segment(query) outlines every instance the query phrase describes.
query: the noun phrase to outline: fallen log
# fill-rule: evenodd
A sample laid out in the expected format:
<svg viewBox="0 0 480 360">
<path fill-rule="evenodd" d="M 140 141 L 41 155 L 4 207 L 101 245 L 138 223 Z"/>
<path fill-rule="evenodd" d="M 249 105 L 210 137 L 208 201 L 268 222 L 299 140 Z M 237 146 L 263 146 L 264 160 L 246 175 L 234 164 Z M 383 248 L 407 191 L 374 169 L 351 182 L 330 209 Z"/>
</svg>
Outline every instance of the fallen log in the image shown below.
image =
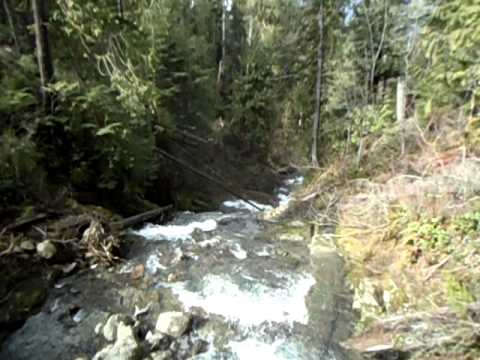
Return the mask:
<svg viewBox="0 0 480 360">
<path fill-rule="evenodd" d="M 29 218 L 21 219 L 11 224 L 7 225 L 4 229 L 5 232 L 18 230 L 22 228 L 33 224 L 46 219 L 49 216 L 46 214 L 38 214 Z"/>
<path fill-rule="evenodd" d="M 173 205 L 167 205 L 169 206 L 162 207 L 145 212 L 125 219 L 112 223 L 112 228 L 120 230 L 123 229 L 128 228 L 147 221 L 155 218 L 159 216 L 169 210 L 173 208 Z"/>
<path fill-rule="evenodd" d="M 231 189 L 226 186 L 220 181 L 215 179 L 199 170 L 195 169 L 195 168 L 184 161 L 170 154 L 163 150 L 159 149 L 158 150 L 159 153 L 166 158 L 177 163 L 195 174 L 200 176 L 217 185 L 225 191 L 232 195 L 233 195 L 239 199 L 244 201 L 251 206 L 260 211 L 262 211 L 262 209 L 251 201 L 246 198 L 235 191 Z"/>
</svg>

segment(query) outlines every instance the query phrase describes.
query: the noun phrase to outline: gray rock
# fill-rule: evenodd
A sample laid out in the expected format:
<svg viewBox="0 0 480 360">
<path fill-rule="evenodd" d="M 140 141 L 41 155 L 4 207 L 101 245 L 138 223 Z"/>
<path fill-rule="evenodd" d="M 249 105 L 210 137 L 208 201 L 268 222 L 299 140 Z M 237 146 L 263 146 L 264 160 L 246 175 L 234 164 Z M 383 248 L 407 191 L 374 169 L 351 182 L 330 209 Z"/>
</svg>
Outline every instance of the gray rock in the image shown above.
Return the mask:
<svg viewBox="0 0 480 360">
<path fill-rule="evenodd" d="M 150 330 L 145 337 L 146 342 L 150 345 L 150 349 L 154 351 L 161 350 L 165 350 L 169 347 L 170 343 L 170 341 L 167 335 L 160 333 L 152 333 Z"/>
<path fill-rule="evenodd" d="M 49 240 L 46 240 L 42 242 L 38 244 L 37 243 L 36 249 L 39 256 L 46 259 L 50 259 L 56 254 L 57 250 L 55 245 Z"/>
<path fill-rule="evenodd" d="M 169 350 L 165 351 L 161 351 L 155 352 L 150 354 L 151 359 L 154 360 L 169 360 L 174 358 L 174 357 L 173 353 Z"/>
<path fill-rule="evenodd" d="M 190 325 L 191 321 L 191 316 L 187 314 L 180 312 L 166 312 L 159 315 L 156 325 L 156 330 L 161 333 L 169 335 L 173 337 L 179 337 L 185 333 L 188 329 Z"/>
<path fill-rule="evenodd" d="M 279 240 L 284 241 L 301 242 L 305 240 L 303 236 L 299 234 L 295 234 L 285 233 L 284 234 L 280 234 L 278 238 Z"/>
<path fill-rule="evenodd" d="M 25 251 L 33 251 L 35 250 L 35 246 L 33 242 L 30 240 L 25 240 L 20 243 L 20 248 Z"/>
<path fill-rule="evenodd" d="M 122 322 L 126 322 L 126 317 L 122 315 L 118 314 L 117 314 L 110 316 L 107 321 L 103 327 L 102 333 L 104 337 L 107 341 L 112 342 L 116 340 L 117 333 L 117 329 L 121 321 Z"/>
<path fill-rule="evenodd" d="M 73 317 L 74 322 L 79 323 L 85 319 L 88 315 L 86 310 L 82 309 L 80 309 Z"/>
<path fill-rule="evenodd" d="M 65 326 L 64 322 L 57 320 L 57 312 L 52 314 L 43 312 L 38 313 L 27 320 L 24 326 L 13 335 L 5 340 L 0 347 L 0 359 L 11 360 L 52 359 L 74 359 L 85 354 L 90 360 L 98 347 L 98 336 L 92 331 L 96 324 L 103 323 L 107 320 L 108 314 L 98 311 L 92 311 L 83 321 L 73 327 L 69 325 Z"/>
<path fill-rule="evenodd" d="M 135 336 L 133 328 L 119 321 L 117 328 L 116 340 L 113 345 L 108 345 L 94 356 L 93 360 L 136 360 L 139 358 L 140 348 Z"/>
<path fill-rule="evenodd" d="M 190 351 L 193 356 L 194 354 L 194 356 L 208 351 L 209 345 L 209 343 L 203 340 L 200 339 L 194 343 L 193 344 L 191 347 Z"/>
</svg>

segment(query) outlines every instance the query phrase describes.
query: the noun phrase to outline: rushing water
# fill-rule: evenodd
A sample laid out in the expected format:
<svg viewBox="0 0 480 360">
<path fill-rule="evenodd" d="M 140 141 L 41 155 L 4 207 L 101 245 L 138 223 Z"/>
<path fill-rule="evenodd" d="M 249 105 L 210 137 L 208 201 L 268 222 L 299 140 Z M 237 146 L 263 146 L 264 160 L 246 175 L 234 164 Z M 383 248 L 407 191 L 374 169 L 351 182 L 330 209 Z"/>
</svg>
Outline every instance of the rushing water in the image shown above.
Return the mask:
<svg viewBox="0 0 480 360">
<path fill-rule="evenodd" d="M 169 290 L 182 305 L 184 310 L 198 308 L 215 317 L 210 320 L 213 324 L 206 330 L 199 331 L 197 335 L 212 343 L 209 351 L 198 358 L 205 359 L 335 359 L 335 353 L 321 334 L 329 331 L 319 331 L 318 326 L 325 328 L 325 322 L 311 322 L 307 301 L 317 283 L 308 249 L 308 238 L 299 244 L 294 241 L 279 241 L 274 239 L 271 232 L 267 232 L 263 223 L 257 220 L 258 208 L 267 211 L 272 210 L 271 206 L 255 203 L 256 208 L 241 200 L 224 201 L 223 212 L 196 214 L 188 213 L 180 214 L 168 225 L 148 225 L 135 233 L 150 242 L 158 242 L 158 246 L 153 248 L 157 255 L 148 255 L 147 270 L 156 274 L 156 288 L 164 290 Z M 180 281 L 168 282 L 164 280 L 172 268 L 171 257 L 165 257 L 164 263 L 160 254 L 173 252 L 178 259 L 184 254 L 190 254 L 190 262 Z M 302 177 L 285 181 L 285 186 L 277 190 L 278 205 L 285 206 L 291 201 L 290 188 L 303 182 Z M 310 298 L 311 303 L 324 301 Z M 327 287 L 323 291 L 332 291 Z"/>
<path fill-rule="evenodd" d="M 272 206 L 255 203 L 256 208 L 243 201 L 229 200 L 224 202 L 221 211 L 195 214 L 187 212 L 179 214 L 166 225 L 148 224 L 133 233 L 143 239 L 127 261 L 111 273 L 100 274 L 93 278 L 71 278 L 72 286 L 85 287 L 81 302 L 64 294 L 50 300 L 49 309 L 43 316 L 50 316 L 52 304 L 65 303 L 65 307 L 80 303 L 92 313 L 105 308 L 111 313 L 119 310 L 115 298 L 119 296 L 122 307 L 132 307 L 135 302 L 129 304 L 129 295 L 124 300 L 121 276 L 129 275 L 135 266 L 143 263 L 149 287 L 140 289 L 135 285 L 133 294 L 140 290 L 145 298 L 157 292 L 162 300 L 159 311 L 178 310 L 201 312 L 208 320 L 204 326 L 195 327 L 191 337 L 209 342 L 208 350 L 194 358 L 207 360 L 220 359 L 246 360 L 257 359 L 345 359 L 344 355 L 335 344 L 347 331 L 342 311 L 348 308 L 343 286 L 342 262 L 338 254 L 330 250 L 312 257 L 310 231 L 304 223 L 290 219 L 288 224 L 271 224 L 258 219 L 259 211 L 272 211 Z M 276 194 L 278 206 L 287 206 L 291 200 L 290 190 L 303 181 L 298 177 L 285 182 Z M 28 336 L 28 331 L 14 340 L 10 347 L 24 346 L 22 336 Z M 36 320 L 41 327 L 42 318 L 29 321 L 31 326 Z M 98 290 L 103 288 L 106 294 L 99 297 Z M 29 359 L 28 355 L 20 356 L 11 359 Z M 53 356 L 46 349 L 43 357 Z M 83 325 L 86 331 L 95 324 Z M 82 337 L 73 329 L 72 336 Z M 99 280 L 111 279 L 106 285 Z M 42 345 L 34 341 L 32 347 Z"/>
</svg>

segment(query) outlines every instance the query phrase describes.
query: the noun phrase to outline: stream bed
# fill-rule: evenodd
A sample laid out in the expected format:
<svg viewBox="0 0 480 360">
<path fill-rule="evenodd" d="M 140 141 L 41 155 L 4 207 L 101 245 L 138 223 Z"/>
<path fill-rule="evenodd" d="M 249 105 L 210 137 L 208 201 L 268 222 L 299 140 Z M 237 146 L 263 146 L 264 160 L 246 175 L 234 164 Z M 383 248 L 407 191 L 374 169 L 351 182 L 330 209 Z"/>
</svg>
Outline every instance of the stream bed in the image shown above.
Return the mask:
<svg viewBox="0 0 480 360">
<path fill-rule="evenodd" d="M 351 296 L 344 282 L 343 260 L 332 246 L 331 229 L 312 237 L 310 226 L 294 216 L 275 221 L 263 221 L 261 214 L 273 210 L 270 206 L 256 204 L 263 212 L 243 201 L 226 200 L 218 212 L 194 213 L 180 213 L 166 225 L 149 224 L 130 233 L 131 245 L 127 260 L 112 269 L 97 269 L 78 273 L 56 284 L 43 308 L 5 342 L 0 352 L 0 359 L 64 359 L 91 358 L 104 346 L 104 340 L 94 330 L 112 314 L 125 314 L 141 320 L 137 325 L 138 337 L 143 337 L 162 312 L 179 311 L 195 314 L 192 329 L 183 341 L 183 351 L 175 351 L 175 359 L 296 359 L 349 359 L 337 344 L 348 336 L 352 323 Z M 290 190 L 301 182 L 301 178 L 287 180 L 276 196 L 278 205 L 286 207 L 291 200 Z"/>
</svg>

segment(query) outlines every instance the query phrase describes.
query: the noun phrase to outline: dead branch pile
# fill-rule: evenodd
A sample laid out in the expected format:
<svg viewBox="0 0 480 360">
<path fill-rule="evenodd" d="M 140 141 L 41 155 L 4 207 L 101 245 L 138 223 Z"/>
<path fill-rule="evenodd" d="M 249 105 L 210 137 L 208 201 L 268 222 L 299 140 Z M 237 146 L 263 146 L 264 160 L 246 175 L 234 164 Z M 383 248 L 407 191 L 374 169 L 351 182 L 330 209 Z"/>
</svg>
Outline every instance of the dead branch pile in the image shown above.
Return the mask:
<svg viewBox="0 0 480 360">
<path fill-rule="evenodd" d="M 11 255 L 19 255 L 24 256 L 34 252 L 39 243 L 47 241 L 60 252 L 81 261 L 86 260 L 90 263 L 101 263 L 109 266 L 119 260 L 118 254 L 121 244 L 120 238 L 124 229 L 161 216 L 173 207 L 168 206 L 148 211 L 129 218 L 114 222 L 97 212 L 93 212 L 66 216 L 54 221 L 43 214 L 20 220 L 0 230 L 0 257 Z"/>
<path fill-rule="evenodd" d="M 117 234 L 107 232 L 101 222 L 95 219 L 92 219 L 88 228 L 83 233 L 80 244 L 87 250 L 85 254 L 86 258 L 93 258 L 95 262 L 101 262 L 109 264 L 112 264 L 119 259 L 115 254 L 119 247 L 119 240 Z"/>
</svg>

